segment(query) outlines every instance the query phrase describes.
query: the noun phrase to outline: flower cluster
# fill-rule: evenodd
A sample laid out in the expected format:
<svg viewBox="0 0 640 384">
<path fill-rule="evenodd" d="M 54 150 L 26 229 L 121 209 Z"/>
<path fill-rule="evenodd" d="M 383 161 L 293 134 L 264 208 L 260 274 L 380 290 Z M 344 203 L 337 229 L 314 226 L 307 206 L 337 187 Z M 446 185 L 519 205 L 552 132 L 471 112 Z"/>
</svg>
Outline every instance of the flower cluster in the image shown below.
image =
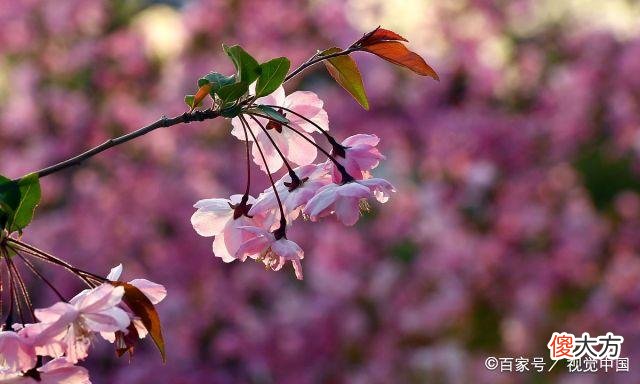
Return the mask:
<svg viewBox="0 0 640 384">
<path fill-rule="evenodd" d="M 244 261 L 248 258 L 264 263 L 265 267 L 277 271 L 287 262 L 291 262 L 298 280 L 303 278 L 301 261 L 305 255 L 300 246 L 287 238 L 287 228 L 300 216 L 316 221 L 322 217 L 333 215 L 345 225 L 355 225 L 362 210 L 368 207 L 367 200 L 373 197 L 384 204 L 395 189 L 387 180 L 372 177 L 371 172 L 384 157 L 377 149 L 379 137 L 368 134 L 356 134 L 339 143 L 329 133 L 329 121 L 322 102 L 314 92 L 297 91 L 285 96 L 282 85 L 270 95 L 258 98 L 253 102 L 253 106 L 269 108 L 270 113 L 252 113 L 242 114 L 232 119 L 232 135 L 245 142 L 247 155 L 247 168 L 250 166 L 250 157 L 268 176 L 272 185 L 255 197 L 250 195 L 250 171 L 247 169 L 247 185 L 244 195 L 233 195 L 229 199 L 215 198 L 197 201 L 191 223 L 199 235 L 213 238 L 213 253 L 225 262 Z M 331 146 L 330 153 L 315 142 L 314 134 L 321 134 Z M 282 169 L 287 172 L 275 182 L 273 175 Z M 320 151 L 327 159 L 323 162 L 315 162 Z"/>
<path fill-rule="evenodd" d="M 75 364 L 87 358 L 91 344 L 97 335 L 114 344 L 116 351 L 120 356 L 126 352 L 132 353 L 138 339 L 148 336 L 148 315 L 141 313 L 138 309 L 141 304 L 130 299 L 138 293 L 136 299 L 149 308 L 163 300 L 167 293 L 163 286 L 144 279 L 136 279 L 126 283 L 118 281 L 122 270 L 122 265 L 113 268 L 105 280 L 67 265 L 71 272 L 82 278 L 91 288 L 85 289 L 69 300 L 65 299 L 53 285 L 26 259 L 24 255 L 37 256 L 28 245 L 6 237 L 2 242 L 2 257 L 8 266 L 11 297 L 7 321 L 0 329 L 0 383 L 13 384 L 21 383 L 90 384 L 88 370 Z M 24 283 L 7 250 L 12 250 L 14 256 L 22 259 L 27 266 L 53 289 L 61 300 L 48 308 L 34 309 Z M 35 322 L 27 323 L 24 319 L 30 314 Z M 44 359 L 51 359 L 44 365 Z"/>
</svg>

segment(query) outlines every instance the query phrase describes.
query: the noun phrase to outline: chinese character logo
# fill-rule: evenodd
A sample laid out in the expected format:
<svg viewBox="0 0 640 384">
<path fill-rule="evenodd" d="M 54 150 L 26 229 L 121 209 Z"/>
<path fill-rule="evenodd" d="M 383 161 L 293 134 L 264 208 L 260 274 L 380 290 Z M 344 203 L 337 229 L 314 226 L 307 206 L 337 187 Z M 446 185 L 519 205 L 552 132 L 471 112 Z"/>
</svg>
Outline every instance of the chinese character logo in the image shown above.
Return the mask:
<svg viewBox="0 0 640 384">
<path fill-rule="evenodd" d="M 555 361 L 555 360 L 566 359 L 573 359 L 574 357 L 573 353 L 574 345 L 575 338 L 573 334 L 562 332 L 563 333 L 554 332 L 550 340 L 547 345 L 550 351 L 550 358 Z"/>
</svg>

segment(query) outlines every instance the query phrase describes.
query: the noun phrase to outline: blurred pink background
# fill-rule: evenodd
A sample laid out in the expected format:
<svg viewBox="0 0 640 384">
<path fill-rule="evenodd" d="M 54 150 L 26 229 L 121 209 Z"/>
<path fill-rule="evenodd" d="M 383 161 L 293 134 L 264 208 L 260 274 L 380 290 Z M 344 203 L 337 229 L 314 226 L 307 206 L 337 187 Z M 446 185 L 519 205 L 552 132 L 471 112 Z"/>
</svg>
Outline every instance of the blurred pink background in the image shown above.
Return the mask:
<svg viewBox="0 0 640 384">
<path fill-rule="evenodd" d="M 387 161 L 374 173 L 392 181 L 399 191 L 388 204 L 378 206 L 354 227 L 346 228 L 331 219 L 318 224 L 297 222 L 291 235 L 305 250 L 305 281 L 297 282 L 290 270 L 274 274 L 251 262 L 226 265 L 212 256 L 210 239 L 199 238 L 188 223 L 196 200 L 239 193 L 244 187 L 243 144 L 229 135 L 231 125 L 223 120 L 171 127 L 111 150 L 81 166 L 43 179 L 44 197 L 36 219 L 24 239 L 96 274 L 106 274 L 113 265 L 124 263 L 124 279 L 144 277 L 166 285 L 170 294 L 159 307 L 168 349 L 168 363 L 163 366 L 151 342 L 146 340 L 131 361 L 116 358 L 109 344 L 99 341 L 87 362 L 94 383 L 552 383 L 640 382 L 640 305 L 640 3 L 622 0 L 518 1 L 464 0 L 362 0 L 256 1 L 0 0 L 0 173 L 14 178 L 68 157 L 112 137 L 185 110 L 182 97 L 194 91 L 197 78 L 212 70 L 229 73 L 233 69 L 220 44 L 240 44 L 260 60 L 285 55 L 296 65 L 314 52 L 337 44 L 345 46 L 379 24 L 399 32 L 441 74 L 439 84 L 361 53 L 356 55 L 371 102 L 371 112 L 365 112 L 318 67 L 287 89 L 313 90 L 324 100 L 334 134 L 341 139 L 357 132 L 378 134 Z M 630 358 L 630 374 L 572 375 L 557 367 L 550 373 L 495 373 L 484 368 L 485 357 L 550 357 L 546 345 L 553 331 L 602 335 L 609 331 L 625 337 L 621 355 Z M 54 298 L 42 286 L 32 285 L 38 304 L 49 305 Z M 55 279 L 70 294 L 80 287 L 65 274 Z M 254 168 L 265 189 L 267 179 Z"/>
</svg>

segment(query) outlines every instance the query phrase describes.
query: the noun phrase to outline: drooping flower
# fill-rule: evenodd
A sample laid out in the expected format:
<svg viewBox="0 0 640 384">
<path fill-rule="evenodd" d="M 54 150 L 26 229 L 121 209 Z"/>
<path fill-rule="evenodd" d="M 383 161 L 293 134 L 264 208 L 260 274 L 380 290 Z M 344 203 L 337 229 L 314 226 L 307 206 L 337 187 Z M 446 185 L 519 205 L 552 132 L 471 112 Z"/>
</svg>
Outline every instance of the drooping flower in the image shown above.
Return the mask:
<svg viewBox="0 0 640 384">
<path fill-rule="evenodd" d="M 362 180 L 339 185 L 334 183 L 327 185 L 319 189 L 314 197 L 308 202 L 303 211 L 312 221 L 316 221 L 321 217 L 335 214 L 338 220 L 344 224 L 350 226 L 355 224 L 360 216 L 361 206 L 361 201 L 373 195 L 379 202 L 387 202 L 389 193 L 395 191 L 392 185 L 384 179 L 372 178 L 373 179 Z"/>
<path fill-rule="evenodd" d="M 303 276 L 301 261 L 304 257 L 304 252 L 296 243 L 283 237 L 278 238 L 271 232 L 263 228 L 255 227 L 242 227 L 241 229 L 251 234 L 251 238 L 243 243 L 239 248 L 237 252 L 237 257 L 244 259 L 249 256 L 263 262 L 265 266 L 275 271 L 280 270 L 288 260 L 292 262 L 297 279 L 302 280 Z"/>
<path fill-rule="evenodd" d="M 317 158 L 317 148 L 298 134 L 280 124 L 261 117 L 256 117 L 257 122 L 251 118 L 247 118 L 247 122 L 251 131 L 255 136 L 257 144 L 248 132 L 248 140 L 254 142 L 252 148 L 253 160 L 262 170 L 267 171 L 260 155 L 257 145 L 262 148 L 270 171 L 275 173 L 283 166 L 284 162 L 266 134 L 260 126 L 262 124 L 285 157 L 292 162 L 298 165 L 305 165 L 310 164 Z M 323 109 L 323 101 L 319 99 L 315 93 L 306 91 L 297 91 L 287 96 L 281 85 L 276 91 L 269 95 L 256 100 L 257 104 L 280 106 L 294 111 L 312 121 L 326 131 L 329 129 L 327 112 Z M 289 120 L 291 125 L 301 133 L 306 135 L 309 140 L 314 140 L 310 133 L 317 132 L 317 128 L 312 124 L 296 115 L 282 109 L 278 111 Z M 240 119 L 235 117 L 232 121 L 233 129 L 231 133 L 240 140 L 245 140 L 245 133 Z M 253 87 L 249 92 L 254 92 Z"/>
<path fill-rule="evenodd" d="M 362 134 L 356 134 L 345 139 L 341 144 L 339 151 L 334 150 L 335 159 L 344 166 L 345 170 L 356 180 L 361 180 L 369 177 L 369 171 L 377 167 L 380 161 L 385 158 L 376 147 L 380 140 L 376 135 Z M 342 180 L 342 175 L 331 161 L 327 163 L 331 168 L 334 183 L 340 183 Z"/>
<path fill-rule="evenodd" d="M 202 236 L 209 237 L 215 236 L 213 243 L 213 252 L 216 257 L 220 257 L 223 261 L 228 263 L 236 260 L 235 254 L 240 245 L 251 236 L 245 231 L 240 230 L 240 227 L 256 225 L 256 220 L 248 216 L 248 212 L 251 208 L 254 198 L 250 196 L 244 201 L 243 195 L 234 195 L 229 199 L 222 199 L 218 198 L 201 200 L 197 202 L 194 206 L 197 210 L 192 216 L 191 221 L 192 225 L 198 234 Z"/>
<path fill-rule="evenodd" d="M 288 173 L 275 183 L 277 191 L 283 205 L 287 220 L 292 221 L 298 217 L 301 211 L 301 207 L 305 205 L 315 194 L 317 190 L 331 182 L 331 177 L 325 165 L 310 164 L 293 169 L 301 183 L 292 190 L 292 178 Z M 259 196 L 249 211 L 250 216 L 263 218 L 263 227 L 272 229 L 278 224 L 280 213 L 276 196 L 273 188 L 268 188 Z"/>
<path fill-rule="evenodd" d="M 74 364 L 86 357 L 91 341 L 91 334 L 99 332 L 114 332 L 126 329 L 130 323 L 129 315 L 118 306 L 124 294 L 124 287 L 115 287 L 109 284 L 103 284 L 93 289 L 84 291 L 72 298 L 69 303 L 59 302 L 48 308 L 35 310 L 35 316 L 41 323 L 33 326 L 24 328 L 24 332 L 37 340 L 36 345 L 42 348 L 36 350 L 38 354 L 47 355 L 52 354 L 52 357 L 60 357 L 58 350 L 49 348 L 50 340 L 59 341 L 67 360 Z"/>
</svg>

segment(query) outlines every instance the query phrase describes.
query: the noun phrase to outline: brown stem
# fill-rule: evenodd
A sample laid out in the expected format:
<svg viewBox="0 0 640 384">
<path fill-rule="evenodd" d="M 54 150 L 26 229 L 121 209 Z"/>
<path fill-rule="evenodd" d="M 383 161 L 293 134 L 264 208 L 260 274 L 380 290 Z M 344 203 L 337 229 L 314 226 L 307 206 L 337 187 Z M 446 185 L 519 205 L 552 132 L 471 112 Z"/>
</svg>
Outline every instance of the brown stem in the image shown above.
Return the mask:
<svg viewBox="0 0 640 384">
<path fill-rule="evenodd" d="M 53 290 L 60 300 L 64 302 L 69 302 L 55 287 L 42 273 L 38 271 L 34 264 L 30 262 L 27 258 L 15 249 L 12 247 L 8 247 L 14 252 L 15 252 L 22 261 L 30 270 L 33 273 L 45 283 L 49 288 Z"/>
<path fill-rule="evenodd" d="M 295 115 L 312 125 L 322 133 L 331 145 L 333 150 L 338 156 L 345 157 L 345 150 L 346 148 L 337 142 L 334 137 L 329 134 L 326 130 L 321 127 L 316 123 L 307 117 L 295 111 L 285 107 L 272 105 L 265 105 L 269 107 L 276 109 L 278 108 L 284 111 L 286 111 Z"/>
<path fill-rule="evenodd" d="M 56 265 L 61 266 L 80 278 L 90 287 L 93 287 L 97 285 L 95 282 L 103 283 L 107 281 L 107 279 L 89 272 L 79 269 L 61 259 L 58 258 L 32 246 L 12 238 L 7 239 L 7 241 L 15 245 L 26 253 L 30 255 L 51 263 Z"/>
<path fill-rule="evenodd" d="M 277 200 L 281 216 L 280 221 L 280 227 L 275 231 L 277 240 L 278 238 L 285 237 L 286 227 L 286 219 L 284 210 L 283 205 L 276 187 L 271 171 L 270 171 L 264 154 L 262 148 L 261 148 L 255 135 L 249 127 L 248 123 L 244 117 L 241 114 L 239 117 L 243 125 L 246 126 L 254 141 L 254 143 L 257 147 L 268 175 L 270 181 L 276 198 Z"/>
<path fill-rule="evenodd" d="M 312 140 L 302 133 L 296 129 L 292 127 L 292 125 L 285 123 L 279 123 L 286 127 L 290 129 L 311 144 L 317 149 L 323 153 L 336 167 L 342 176 L 342 185 L 355 180 L 346 170 L 343 165 L 338 162 L 333 156 Z M 276 122 L 277 121 L 266 115 L 255 113 L 251 114 L 262 117 L 270 120 Z"/>
<path fill-rule="evenodd" d="M 287 159 L 284 155 L 281 150 L 277 145 L 265 126 L 254 116 L 249 114 L 250 117 L 258 124 L 278 153 L 287 169 L 288 172 L 294 183 L 301 183 L 298 177 L 292 168 Z"/>
<path fill-rule="evenodd" d="M 36 172 L 40 178 L 44 177 L 72 166 L 77 165 L 90 158 L 110 148 L 127 142 L 159 128 L 167 128 L 182 123 L 188 123 L 196 121 L 202 121 L 216 118 L 220 116 L 219 111 L 208 109 L 209 110 L 199 111 L 187 112 L 172 118 L 163 117 L 155 122 L 130 133 L 114 138 L 110 139 L 99 145 L 76 156 L 51 166 L 42 169 Z"/>
<path fill-rule="evenodd" d="M 322 56 L 318 56 L 318 52 L 313 56 L 302 64 L 297 68 L 286 76 L 284 82 L 286 82 L 307 68 L 315 64 L 328 59 L 336 57 L 341 56 L 347 55 L 358 50 L 358 47 L 352 46 L 342 51 L 327 55 Z"/>
</svg>

